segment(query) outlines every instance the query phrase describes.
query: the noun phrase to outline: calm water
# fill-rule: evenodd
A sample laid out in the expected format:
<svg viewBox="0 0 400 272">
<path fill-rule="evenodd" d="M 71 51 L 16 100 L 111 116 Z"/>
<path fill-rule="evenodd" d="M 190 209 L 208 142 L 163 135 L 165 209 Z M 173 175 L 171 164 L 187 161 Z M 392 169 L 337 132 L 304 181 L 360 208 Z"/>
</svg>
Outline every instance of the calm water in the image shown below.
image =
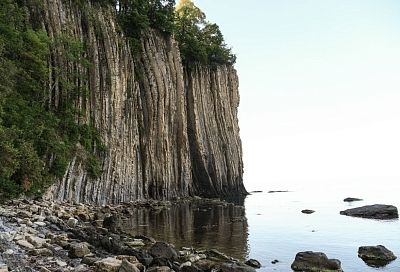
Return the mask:
<svg viewBox="0 0 400 272">
<path fill-rule="evenodd" d="M 234 206 L 192 204 L 178 205 L 157 212 L 139 211 L 128 223 L 128 227 L 133 234 L 139 233 L 152 236 L 158 239 L 170 241 L 179 246 L 192 246 L 198 248 L 216 248 L 236 258 L 244 259 L 249 257 L 257 259 L 264 265 L 260 271 L 291 271 L 290 266 L 297 252 L 309 250 L 325 252 L 330 258 L 340 259 L 345 272 L 380 271 L 400 271 L 400 260 L 395 261 L 381 269 L 369 268 L 357 255 L 358 247 L 364 245 L 374 245 L 383 244 L 400 257 L 400 224 L 399 220 L 381 221 L 354 218 L 339 215 L 339 211 L 347 208 L 376 203 L 400 205 L 398 194 L 400 187 L 399 182 L 376 181 L 368 183 L 358 182 L 346 182 L 339 186 L 335 183 L 320 185 L 311 185 L 307 188 L 278 188 L 289 189 L 289 193 L 259 193 L 251 195 L 245 199 L 245 208 Z M 347 196 L 364 198 L 364 201 L 351 204 L 342 201 Z M 301 209 L 312 209 L 317 212 L 310 215 L 302 214 Z M 275 265 L 270 263 L 275 259 L 281 261 Z"/>
</svg>

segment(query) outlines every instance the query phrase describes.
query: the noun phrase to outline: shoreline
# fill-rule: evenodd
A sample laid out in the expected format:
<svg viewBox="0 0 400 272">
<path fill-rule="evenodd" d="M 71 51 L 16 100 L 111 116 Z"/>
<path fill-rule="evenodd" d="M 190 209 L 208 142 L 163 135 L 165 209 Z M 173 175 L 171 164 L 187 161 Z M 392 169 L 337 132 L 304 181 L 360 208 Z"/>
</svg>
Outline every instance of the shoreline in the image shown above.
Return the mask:
<svg viewBox="0 0 400 272">
<path fill-rule="evenodd" d="M 167 208 L 175 204 L 199 201 L 221 205 L 235 205 L 224 201 L 211 199 L 194 198 L 175 201 L 143 201 L 115 206 L 107 206 L 99 207 L 81 204 L 61 203 L 42 200 L 14 200 L 0 206 L 0 271 L 3 272 L 2 267 L 14 271 L 162 271 L 225 271 L 256 271 L 252 267 L 245 264 L 243 260 L 239 260 L 228 256 L 214 249 L 198 250 L 191 247 L 185 247 L 177 249 L 172 245 L 140 234 L 130 235 L 120 229 L 122 217 L 131 215 L 137 208 L 162 209 Z M 122 267 L 132 267 L 127 270 Z"/>
</svg>

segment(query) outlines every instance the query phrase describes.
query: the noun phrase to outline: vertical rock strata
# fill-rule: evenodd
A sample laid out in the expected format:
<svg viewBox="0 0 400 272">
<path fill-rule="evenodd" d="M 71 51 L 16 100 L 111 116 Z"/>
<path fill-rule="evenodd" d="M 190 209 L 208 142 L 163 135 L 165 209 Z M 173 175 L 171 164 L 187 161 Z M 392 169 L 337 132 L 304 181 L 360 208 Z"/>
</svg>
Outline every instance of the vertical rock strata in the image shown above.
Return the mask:
<svg viewBox="0 0 400 272">
<path fill-rule="evenodd" d="M 51 108 L 61 107 L 73 92 L 65 85 L 66 80 L 79 90 L 75 104 L 80 113 L 77 117 L 78 122 L 93 124 L 99 131 L 106 150 L 100 152 L 102 159 L 102 174 L 97 178 L 92 178 L 88 173 L 82 159 L 84 152 L 78 152 L 83 147 L 77 147 L 77 155 L 70 163 L 64 177 L 48 189 L 47 196 L 59 200 L 101 204 L 112 204 L 147 198 L 170 199 L 194 195 L 217 196 L 246 193 L 242 181 L 243 167 L 237 115 L 239 101 L 237 76 L 235 70 L 230 66 L 206 67 L 198 65 L 183 67 L 178 46 L 172 37 L 149 31 L 142 39 L 142 52 L 139 57 L 133 57 L 129 45 L 117 25 L 114 10 L 89 3 L 83 9 L 69 0 L 43 0 L 43 11 L 31 11 L 32 17 L 41 18 L 43 27 L 53 41 L 65 40 L 64 44 L 53 43 L 49 62 L 55 68 L 51 70 L 48 94 Z M 83 44 L 83 54 L 87 63 L 68 57 L 68 46 L 75 41 Z"/>
<path fill-rule="evenodd" d="M 239 131 L 237 115 L 237 109 L 239 105 L 238 78 L 235 70 L 230 66 L 207 67 L 197 65 L 193 67 L 186 67 L 185 72 L 185 79 L 187 92 L 188 130 L 192 163 L 194 186 L 197 193 L 206 196 L 225 195 L 246 194 L 242 181 L 242 174 L 243 170 L 241 141 L 239 135 Z"/>
</svg>

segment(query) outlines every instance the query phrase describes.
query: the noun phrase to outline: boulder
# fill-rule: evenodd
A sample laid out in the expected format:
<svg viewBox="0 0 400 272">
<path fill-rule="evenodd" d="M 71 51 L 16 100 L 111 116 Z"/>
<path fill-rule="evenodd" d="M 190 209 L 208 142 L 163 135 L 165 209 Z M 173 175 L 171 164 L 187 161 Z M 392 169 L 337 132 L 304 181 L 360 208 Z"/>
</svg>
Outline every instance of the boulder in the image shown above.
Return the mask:
<svg viewBox="0 0 400 272">
<path fill-rule="evenodd" d="M 305 209 L 301 211 L 302 213 L 307 214 L 311 214 L 315 212 L 314 210 L 306 209 Z"/>
<path fill-rule="evenodd" d="M 261 263 L 258 261 L 254 259 L 250 259 L 246 261 L 245 263 L 246 265 L 259 269 L 257 268 L 261 268 Z"/>
<path fill-rule="evenodd" d="M 70 245 L 69 253 L 69 257 L 74 258 L 82 258 L 85 256 L 90 254 L 91 253 L 88 247 L 87 243 L 75 243 Z"/>
<path fill-rule="evenodd" d="M 397 258 L 393 253 L 393 252 L 389 250 L 385 247 L 381 245 L 377 245 L 379 246 L 363 246 L 359 247 L 358 252 L 358 256 L 369 266 L 379 268 L 377 267 L 382 267 L 388 264 Z"/>
<path fill-rule="evenodd" d="M 98 261 L 94 264 L 96 272 L 118 272 L 122 263 L 122 261 L 117 259 L 113 257 L 107 257 L 109 258 L 105 258 Z"/>
<path fill-rule="evenodd" d="M 178 253 L 177 252 L 173 246 L 168 244 L 164 242 L 156 242 L 147 252 L 155 258 L 159 258 L 174 259 L 178 257 Z"/>
<path fill-rule="evenodd" d="M 119 269 L 119 272 L 140 272 L 140 270 L 135 264 L 131 263 L 125 259 L 123 259 L 121 265 Z"/>
<path fill-rule="evenodd" d="M 291 266 L 292 270 L 296 271 L 309 272 L 318 272 L 322 271 L 327 272 L 343 272 L 340 261 L 336 259 L 329 259 L 324 253 L 318 252 L 307 251 L 305 252 L 301 252 L 297 253 L 294 261 Z"/>
<path fill-rule="evenodd" d="M 391 205 L 376 204 L 374 205 L 369 205 L 350 209 L 343 211 L 340 212 L 340 214 L 348 216 L 365 218 L 376 219 L 394 219 L 398 218 L 398 211 L 396 207 Z"/>
<path fill-rule="evenodd" d="M 343 201 L 345 202 L 349 202 L 362 201 L 363 199 L 356 198 L 350 197 L 345 198 Z"/>
</svg>

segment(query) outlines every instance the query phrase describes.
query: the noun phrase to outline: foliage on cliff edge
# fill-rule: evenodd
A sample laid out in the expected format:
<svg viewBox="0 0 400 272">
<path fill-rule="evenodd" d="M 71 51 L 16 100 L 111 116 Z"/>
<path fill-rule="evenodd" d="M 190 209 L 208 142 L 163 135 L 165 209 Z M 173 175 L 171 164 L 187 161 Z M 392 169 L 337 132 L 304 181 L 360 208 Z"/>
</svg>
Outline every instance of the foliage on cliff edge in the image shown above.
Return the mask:
<svg viewBox="0 0 400 272">
<path fill-rule="evenodd" d="M 35 29 L 27 22 L 26 13 L 23 7 L 18 5 L 18 1 L 10 0 L 1 0 L 0 5 L 0 155 L 0 200 L 15 197 L 23 193 L 32 195 L 39 194 L 58 177 L 59 178 L 63 176 L 69 163 L 79 146 L 88 150 L 93 150 L 91 143 L 99 142 L 98 134 L 91 126 L 83 124 L 77 124 L 74 110 L 70 103 L 57 109 L 49 108 L 48 82 L 50 68 L 48 62 L 51 43 L 45 31 Z M 88 168 L 97 171 L 98 165 L 91 152 L 87 152 L 86 157 L 90 162 Z"/>
</svg>

